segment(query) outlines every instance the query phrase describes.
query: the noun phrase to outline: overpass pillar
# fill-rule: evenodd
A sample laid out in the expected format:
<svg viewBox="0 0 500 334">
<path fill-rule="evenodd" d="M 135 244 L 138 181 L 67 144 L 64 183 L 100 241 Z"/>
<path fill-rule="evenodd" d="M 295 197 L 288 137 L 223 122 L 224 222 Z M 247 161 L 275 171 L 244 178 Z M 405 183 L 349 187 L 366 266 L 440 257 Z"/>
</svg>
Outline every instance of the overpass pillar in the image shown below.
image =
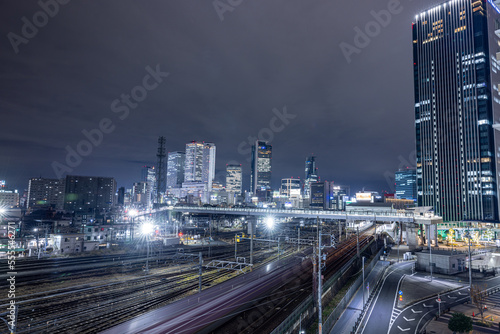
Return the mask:
<svg viewBox="0 0 500 334">
<path fill-rule="evenodd" d="M 408 248 L 409 246 L 409 251 L 413 251 L 417 249 L 418 247 L 418 226 L 411 224 L 406 224 L 408 225 L 405 225 L 406 233 L 406 237 Z"/>
<path fill-rule="evenodd" d="M 427 246 L 429 246 L 429 244 L 436 246 L 437 246 L 437 225 L 432 223 L 428 225 L 425 225 L 425 232 L 426 236 Z"/>
</svg>

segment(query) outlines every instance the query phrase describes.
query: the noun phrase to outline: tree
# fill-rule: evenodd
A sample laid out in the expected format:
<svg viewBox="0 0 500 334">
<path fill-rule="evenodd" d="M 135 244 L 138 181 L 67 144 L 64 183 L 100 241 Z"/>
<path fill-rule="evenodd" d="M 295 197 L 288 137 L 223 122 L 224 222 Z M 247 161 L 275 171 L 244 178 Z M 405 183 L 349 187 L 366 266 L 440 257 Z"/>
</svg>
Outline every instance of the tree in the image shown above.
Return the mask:
<svg viewBox="0 0 500 334">
<path fill-rule="evenodd" d="M 484 320 L 484 308 L 486 300 L 487 295 L 486 294 L 486 285 L 481 286 L 477 284 L 473 284 L 475 285 L 472 285 L 470 293 L 471 293 L 471 299 L 478 309 L 481 315 L 481 319 Z"/>
<path fill-rule="evenodd" d="M 461 333 L 468 332 L 472 330 L 472 319 L 469 317 L 461 313 L 454 313 L 449 321 L 448 325 L 448 329 L 454 332 L 454 333 L 457 332 Z"/>
</svg>

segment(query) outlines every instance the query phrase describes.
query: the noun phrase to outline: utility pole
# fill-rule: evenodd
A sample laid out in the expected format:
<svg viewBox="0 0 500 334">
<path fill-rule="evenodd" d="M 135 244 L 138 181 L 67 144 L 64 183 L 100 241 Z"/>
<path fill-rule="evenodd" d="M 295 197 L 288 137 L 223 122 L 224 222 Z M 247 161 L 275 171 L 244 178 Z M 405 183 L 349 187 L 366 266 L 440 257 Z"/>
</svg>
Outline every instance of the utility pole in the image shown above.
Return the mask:
<svg viewBox="0 0 500 334">
<path fill-rule="evenodd" d="M 359 241 L 359 226 L 357 226 L 357 254 L 358 258 L 360 256 Z"/>
<path fill-rule="evenodd" d="M 280 259 L 280 237 L 278 237 L 278 262 Z"/>
<path fill-rule="evenodd" d="M 320 228 L 319 217 L 317 217 L 318 242 L 318 330 L 319 328 L 318 334 L 322 334 L 322 289 L 321 260 L 321 239 Z"/>
<path fill-rule="evenodd" d="M 234 241 L 235 239 L 235 261 L 237 261 L 237 236 L 235 235 Z"/>
<path fill-rule="evenodd" d="M 162 136 L 158 137 L 157 161 L 156 180 L 157 184 L 156 195 L 156 201 L 158 206 L 162 201 L 162 193 L 164 193 L 166 189 L 166 169 L 165 165 L 166 155 L 166 138 Z"/>
<path fill-rule="evenodd" d="M 297 251 L 300 251 L 300 225 L 298 228 L 298 232 L 297 245 Z"/>
<path fill-rule="evenodd" d="M 341 226 L 341 222 L 339 219 L 338 223 L 339 227 L 339 242 L 341 242 L 342 230 Z"/>
<path fill-rule="evenodd" d="M 202 288 L 202 264 L 203 266 L 202 252 L 199 252 L 199 292 L 201 292 Z"/>
<path fill-rule="evenodd" d="M 469 263 L 469 288 L 471 292 L 472 290 L 472 272 L 471 267 L 472 263 L 471 254 L 471 234 L 470 232 L 471 222 L 469 222 L 468 227 L 468 245 Z"/>
<path fill-rule="evenodd" d="M 427 240 L 429 245 L 430 259 L 429 257 L 430 274 L 430 280 L 432 283 L 432 269 L 433 265 L 432 260 L 432 249 L 430 233 L 430 226 L 431 228 L 430 224 L 428 229 L 429 235 L 427 236 Z"/>
<path fill-rule="evenodd" d="M 254 236 L 255 220 L 252 218 L 249 223 L 251 224 L 251 232 L 250 249 L 250 263 L 252 266 L 253 268 L 253 242 Z"/>
<path fill-rule="evenodd" d="M 362 269 L 363 285 L 363 289 L 362 287 L 363 293 L 363 310 L 365 306 L 365 290 L 364 292 L 365 286 L 365 275 L 364 268 L 365 262 L 365 258 L 363 255 L 362 260 Z"/>
</svg>

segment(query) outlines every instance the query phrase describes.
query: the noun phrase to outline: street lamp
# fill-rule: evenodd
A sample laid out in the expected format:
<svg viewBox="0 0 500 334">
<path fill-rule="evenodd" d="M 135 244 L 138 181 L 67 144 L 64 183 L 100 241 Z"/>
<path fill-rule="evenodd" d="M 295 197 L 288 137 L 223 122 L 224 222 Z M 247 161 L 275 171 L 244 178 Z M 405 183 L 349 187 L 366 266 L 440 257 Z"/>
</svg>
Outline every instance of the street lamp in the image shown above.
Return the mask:
<svg viewBox="0 0 500 334">
<path fill-rule="evenodd" d="M 150 236 L 151 234 L 154 230 L 154 226 L 150 223 L 144 223 L 141 227 L 141 234 L 145 236 L 146 237 L 147 247 L 147 255 L 146 268 L 146 272 L 149 273 L 149 254 L 150 250 L 149 247 Z"/>
<path fill-rule="evenodd" d="M 36 246 L 38 257 L 39 260 L 40 258 L 39 243 L 39 239 L 38 228 L 36 228 L 35 227 L 34 232 L 36 232 Z"/>
</svg>

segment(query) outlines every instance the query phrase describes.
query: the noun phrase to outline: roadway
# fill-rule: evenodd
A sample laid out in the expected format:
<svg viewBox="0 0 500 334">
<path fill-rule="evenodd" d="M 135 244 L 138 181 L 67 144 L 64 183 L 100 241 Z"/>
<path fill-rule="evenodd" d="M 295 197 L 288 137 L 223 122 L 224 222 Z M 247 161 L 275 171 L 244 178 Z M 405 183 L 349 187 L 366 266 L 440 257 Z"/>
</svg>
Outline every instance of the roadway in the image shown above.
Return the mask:
<svg viewBox="0 0 500 334">
<path fill-rule="evenodd" d="M 381 289 L 368 309 L 364 327 L 358 331 L 365 334 L 377 333 L 397 334 L 402 333 L 420 333 L 431 319 L 439 312 L 451 307 L 466 302 L 469 298 L 469 291 L 467 282 L 459 283 L 455 280 L 442 278 L 446 276 L 434 277 L 432 282 L 428 273 L 412 274 L 413 261 L 395 264 L 389 268 L 383 281 Z M 477 281 L 486 284 L 489 289 L 500 285 L 500 276 L 485 280 Z M 400 290 L 403 294 L 403 301 L 398 301 Z M 436 297 L 440 292 L 440 302 Z"/>
<path fill-rule="evenodd" d="M 413 266 L 413 262 L 407 262 L 405 263 L 401 263 L 395 264 L 389 268 L 387 273 L 383 281 L 382 286 L 371 307 L 368 309 L 367 314 L 368 319 L 364 328 L 359 332 L 368 334 L 375 333 L 386 333 L 390 327 L 392 312 L 396 297 L 398 293 L 399 284 L 404 274 L 411 274 L 411 270 Z"/>
</svg>

